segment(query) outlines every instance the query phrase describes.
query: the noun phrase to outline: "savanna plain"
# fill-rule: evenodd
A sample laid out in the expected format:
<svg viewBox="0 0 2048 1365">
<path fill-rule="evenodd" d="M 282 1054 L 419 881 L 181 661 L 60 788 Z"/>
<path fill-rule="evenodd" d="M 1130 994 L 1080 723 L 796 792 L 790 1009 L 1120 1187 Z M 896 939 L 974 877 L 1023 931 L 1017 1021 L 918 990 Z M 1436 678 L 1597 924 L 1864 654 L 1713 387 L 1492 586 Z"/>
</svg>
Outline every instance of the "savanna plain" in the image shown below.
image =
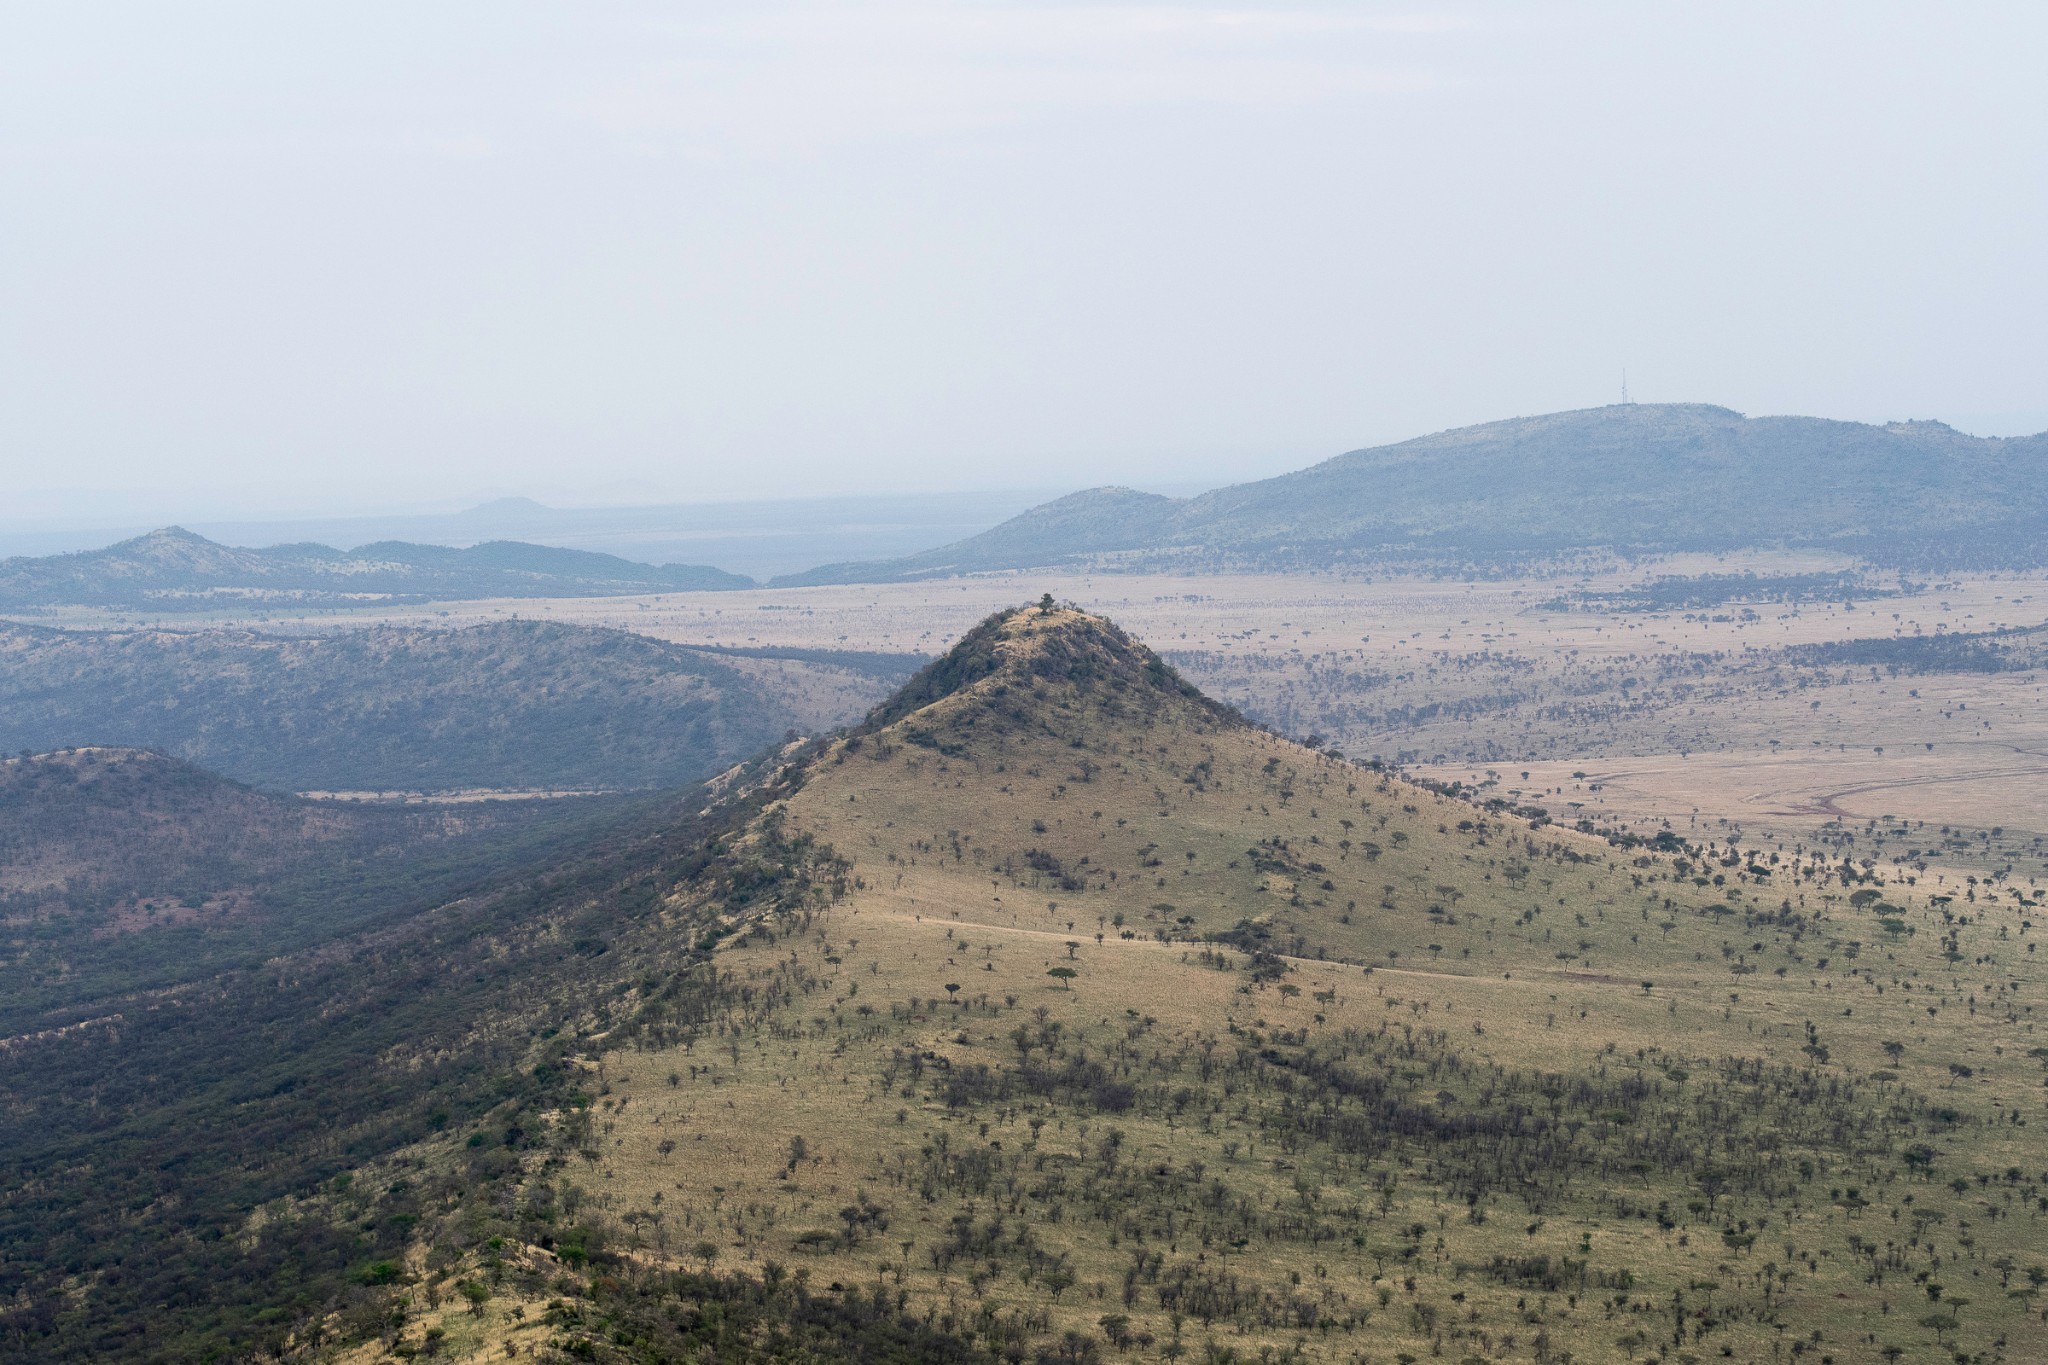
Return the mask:
<svg viewBox="0 0 2048 1365">
<path fill-rule="evenodd" d="M 991 1358 L 1412 1361 L 2048 1360 L 2043 972 L 2035 948 L 2043 840 L 2039 577 L 1873 578 L 1825 557 L 1756 556 L 1573 565 L 1546 577 L 1033 575 L 895 585 L 451 605 L 383 618 L 447 626 L 517 614 L 623 628 L 686 644 L 942 656 L 849 733 L 790 743 L 771 771 L 732 775 L 755 803 L 719 844 L 722 872 L 671 885 L 643 927 L 646 962 L 689 946 L 685 970 L 624 974 L 548 1035 L 561 1080 L 545 1110 L 505 1108 L 362 1173 L 336 1205 L 427 1183 L 447 1192 L 403 1255 L 370 1275 L 405 1289 L 388 1324 L 347 1356 L 622 1358 L 680 1328 L 621 1299 L 612 1265 L 663 1270 L 701 1301 L 732 1271 L 776 1292 L 869 1303 Z M 265 628 L 316 631 L 362 623 L 322 614 Z M 760 865 L 775 891 L 739 894 Z M 846 722 L 877 697 L 838 699 Z"/>
</svg>

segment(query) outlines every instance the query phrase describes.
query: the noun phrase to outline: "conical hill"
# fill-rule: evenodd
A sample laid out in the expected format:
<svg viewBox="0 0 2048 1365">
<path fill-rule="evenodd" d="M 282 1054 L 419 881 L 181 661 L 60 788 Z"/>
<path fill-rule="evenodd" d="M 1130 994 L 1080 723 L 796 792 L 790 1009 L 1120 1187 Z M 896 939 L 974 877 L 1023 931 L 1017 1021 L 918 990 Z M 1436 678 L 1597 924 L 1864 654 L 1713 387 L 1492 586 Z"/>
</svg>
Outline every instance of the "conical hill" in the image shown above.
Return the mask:
<svg viewBox="0 0 2048 1365">
<path fill-rule="evenodd" d="M 869 717 L 861 732 L 873 733 L 915 718 L 908 735 L 945 731 L 958 742 L 980 733 L 1016 733 L 1074 718 L 1076 710 L 1115 723 L 1207 725 L 1242 721 L 1235 711 L 1204 696 L 1155 654 L 1103 617 L 1049 605 L 998 612 L 975 627 L 950 650 L 921 671 Z"/>
<path fill-rule="evenodd" d="M 1026 610 L 991 619 L 872 717 L 862 732 L 832 743 L 787 809 L 790 825 L 849 859 L 862 890 L 849 909 L 943 916 L 1110 945 L 1229 940 L 1301 957 L 1470 975 L 1482 963 L 1550 973 L 1597 967 L 1605 952 L 1538 956 L 1481 926 L 1543 913 L 1566 871 L 1608 906 L 1632 880 L 1605 842 L 1481 810 L 1263 731 L 1200 694 L 1109 622 L 1074 610 Z"/>
<path fill-rule="evenodd" d="M 1924 895 L 1897 876 L 1807 857 L 1777 866 L 1689 830 L 1670 853 L 1609 842 L 1443 795 L 1279 738 L 1199 696 L 1108 622 L 1073 610 L 1031 608 L 990 619 L 856 732 L 824 743 L 761 817 L 785 845 L 830 852 L 843 895 L 802 912 L 743 917 L 713 963 L 724 988 L 781 1003 L 687 1046 L 613 1055 L 608 1076 L 632 1101 L 599 1142 L 608 1207 L 661 1217 L 634 1225 L 650 1250 L 709 1245 L 722 1265 L 806 1270 L 812 1284 L 872 1285 L 1012 1359 L 1050 1351 L 1326 1359 L 1623 1359 L 1671 1339 L 1671 1304 L 1683 1303 L 1685 1350 L 1768 1359 L 1790 1313 L 1829 1350 L 1886 1326 L 1861 1210 L 1912 1205 L 1971 1223 L 1974 1257 L 2025 1256 L 2024 1235 L 1968 1211 L 1977 1175 L 2048 1170 L 2048 1152 L 2000 1114 L 2039 1066 L 2018 1061 L 2030 983 L 2017 906 L 1966 932 L 2022 986 L 1978 987 L 1972 1015 Z M 1969 1135 L 2003 1121 L 2023 1164 Z M 1957 1091 L 1961 1057 L 1993 1089 Z"/>
<path fill-rule="evenodd" d="M 300 1189 L 293 1217 L 338 1219 L 365 1365 L 409 1344 L 497 1358 L 1052 1361 L 1511 1361 L 2007 1359 L 2039 1333 L 2039 1222 L 2048 1205 L 2037 1008 L 2047 1003 L 2028 888 L 1929 888 L 1911 867 L 1850 864 L 1823 846 L 1777 861 L 1705 829 L 1624 848 L 1497 802 L 1472 803 L 1286 740 L 1207 700 L 1107 620 L 1050 605 L 991 617 L 852 733 L 789 744 L 610 851 L 448 907 L 337 966 L 324 1010 L 374 1012 L 370 1061 L 303 1091 L 364 1097 L 350 1112 L 419 1113 L 410 1146 Z M 854 1325 L 869 1344 L 798 1353 L 778 1331 L 821 1342 L 824 1322 Z M 348 1001 L 362 981 L 402 992 L 408 1014 Z M 283 1113 L 301 1091 L 282 1086 L 236 1114 Z"/>
</svg>

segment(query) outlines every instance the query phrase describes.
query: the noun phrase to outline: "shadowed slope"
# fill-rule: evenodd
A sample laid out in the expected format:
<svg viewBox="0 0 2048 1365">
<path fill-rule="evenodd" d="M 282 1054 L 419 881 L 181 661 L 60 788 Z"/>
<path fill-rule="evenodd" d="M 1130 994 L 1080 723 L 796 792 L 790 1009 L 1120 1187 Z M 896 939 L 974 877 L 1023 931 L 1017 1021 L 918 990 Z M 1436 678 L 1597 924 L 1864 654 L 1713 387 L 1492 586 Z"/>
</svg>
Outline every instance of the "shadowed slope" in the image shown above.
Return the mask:
<svg viewBox="0 0 2048 1365">
<path fill-rule="evenodd" d="M 0 761 L 0 1032 L 50 1024 L 49 1011 L 86 1010 L 118 993 L 175 985 L 335 940 L 459 894 L 516 866 L 542 864 L 635 810 L 626 797 L 418 806 L 313 801 L 261 792 L 157 752 L 92 747 Z"/>
<path fill-rule="evenodd" d="M 630 789 L 675 786 L 701 779 L 796 730 L 813 731 L 844 722 L 885 688 L 870 659 L 859 674 L 826 654 L 758 656 L 689 648 L 625 631 L 513 619 L 459 630 L 382 627 L 305 638 L 236 630 L 95 632 L 0 625 L 0 750 L 103 743 L 160 748 L 238 778 L 289 790 Z"/>
</svg>

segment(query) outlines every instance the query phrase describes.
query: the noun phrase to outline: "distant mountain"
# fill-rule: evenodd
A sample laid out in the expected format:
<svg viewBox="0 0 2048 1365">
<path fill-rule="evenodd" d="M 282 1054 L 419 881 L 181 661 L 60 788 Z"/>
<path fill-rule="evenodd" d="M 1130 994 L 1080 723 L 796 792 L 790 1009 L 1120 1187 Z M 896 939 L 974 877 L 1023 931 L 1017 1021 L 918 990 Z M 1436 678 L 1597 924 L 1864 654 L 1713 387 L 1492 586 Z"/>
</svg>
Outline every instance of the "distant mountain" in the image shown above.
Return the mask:
<svg viewBox="0 0 2048 1365">
<path fill-rule="evenodd" d="M 1623 405 L 1490 423 L 1341 455 L 1299 472 L 1175 501 L 1112 487 L 1081 492 L 1031 510 L 983 534 L 929 552 L 890 561 L 834 565 L 776 581 L 781 584 L 900 580 L 1113 560 L 1155 568 L 1315 568 L 1395 556 L 1487 561 L 1597 547 L 1643 552 L 1794 546 L 1836 550 L 1888 565 L 1928 568 L 2033 564 L 2048 559 L 2048 434 L 2012 439 L 1975 438 L 1933 421 L 1873 425 L 1800 417 L 1753 418 L 1708 405 Z"/>
<path fill-rule="evenodd" d="M 495 597 L 594 596 L 749 587 L 752 580 L 709 567 L 690 565 L 649 566 L 603 554 L 498 540 L 463 548 L 384 541 L 345 551 L 311 543 L 248 549 L 225 546 L 177 527 L 169 527 L 95 551 L 0 561 L 0 610 L 25 611 L 65 604 L 175 611 L 230 605 L 333 606 Z"/>
<path fill-rule="evenodd" d="M 730 502 L 561 508 L 520 497 L 505 497 L 448 512 L 184 522 L 186 528 L 231 547 L 310 543 L 345 546 L 391 541 L 458 547 L 507 540 L 605 553 L 642 564 L 715 563 L 733 572 L 761 578 L 804 570 L 821 562 L 894 557 L 981 532 L 1051 496 L 1057 489 L 1036 488 L 983 491 L 894 492 Z M 98 549 L 150 529 L 140 525 L 59 526 L 8 521 L 0 506 L 0 556 L 48 555 Z"/>
<path fill-rule="evenodd" d="M 1105 487 L 1071 494 L 1028 510 L 979 535 L 940 548 L 896 560 L 828 565 L 773 580 L 776 587 L 937 577 L 1013 568 L 1032 567 L 1141 547 L 1171 534 L 1177 513 L 1186 505 L 1185 501 L 1122 487 Z"/>
<path fill-rule="evenodd" d="M 672 787 L 705 778 L 796 729 L 813 732 L 854 718 L 923 660 L 817 652 L 736 654 L 689 648 L 627 632 L 531 621 L 505 621 L 467 629 L 378 628 L 312 637 L 282 637 L 247 631 L 65 631 L 0 624 L 0 752 L 98 743 L 157 748 L 244 781 L 287 790 L 606 789 Z"/>
</svg>

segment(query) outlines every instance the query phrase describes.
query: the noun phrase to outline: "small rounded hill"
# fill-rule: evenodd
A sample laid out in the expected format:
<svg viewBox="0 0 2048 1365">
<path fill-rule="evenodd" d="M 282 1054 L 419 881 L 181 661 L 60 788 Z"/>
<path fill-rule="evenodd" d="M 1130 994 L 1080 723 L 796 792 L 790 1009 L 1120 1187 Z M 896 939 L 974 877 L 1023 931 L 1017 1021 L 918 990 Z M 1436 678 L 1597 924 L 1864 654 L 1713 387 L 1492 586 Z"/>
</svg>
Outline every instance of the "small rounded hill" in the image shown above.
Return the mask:
<svg viewBox="0 0 2048 1365">
<path fill-rule="evenodd" d="M 953 752 L 979 734 L 1008 732 L 1021 727 L 1074 740 L 1097 722 L 1154 724 L 1169 721 L 1202 729 L 1247 724 L 1237 710 L 1205 696 L 1153 652 L 1105 618 L 1048 600 L 1037 605 L 1007 609 L 985 619 L 868 716 L 856 736 L 891 733 L 905 742 Z"/>
</svg>

